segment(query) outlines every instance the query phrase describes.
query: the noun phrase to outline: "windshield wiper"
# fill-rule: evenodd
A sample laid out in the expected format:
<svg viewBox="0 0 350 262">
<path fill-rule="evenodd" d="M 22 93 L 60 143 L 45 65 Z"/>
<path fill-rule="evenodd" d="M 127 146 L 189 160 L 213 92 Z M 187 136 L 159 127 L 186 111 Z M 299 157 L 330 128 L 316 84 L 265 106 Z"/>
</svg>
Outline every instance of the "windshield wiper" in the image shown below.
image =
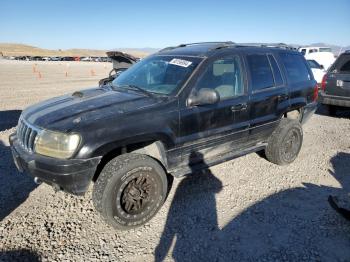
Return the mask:
<svg viewBox="0 0 350 262">
<path fill-rule="evenodd" d="M 112 87 L 123 88 L 130 89 L 139 91 L 144 94 L 150 97 L 151 97 L 155 98 L 156 96 L 152 93 L 136 85 L 122 85 L 120 86 L 114 86 Z"/>
</svg>

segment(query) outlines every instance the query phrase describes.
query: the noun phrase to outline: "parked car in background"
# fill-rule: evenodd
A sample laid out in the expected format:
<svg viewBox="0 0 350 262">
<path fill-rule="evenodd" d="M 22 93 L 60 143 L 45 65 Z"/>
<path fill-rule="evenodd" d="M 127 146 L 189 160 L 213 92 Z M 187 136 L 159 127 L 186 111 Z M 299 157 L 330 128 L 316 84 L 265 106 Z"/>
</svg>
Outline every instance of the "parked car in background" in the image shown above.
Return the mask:
<svg viewBox="0 0 350 262">
<path fill-rule="evenodd" d="M 311 46 L 307 47 L 302 47 L 297 50 L 302 53 L 303 53 L 306 59 L 310 60 L 314 60 L 324 67 L 325 71 L 326 70 L 332 65 L 335 60 L 335 57 L 330 47 L 324 47 Z"/>
<path fill-rule="evenodd" d="M 61 61 L 75 61 L 75 57 L 67 56 L 66 57 L 62 57 Z"/>
<path fill-rule="evenodd" d="M 32 56 L 31 59 L 31 61 L 43 61 L 43 57 L 41 56 Z"/>
<path fill-rule="evenodd" d="M 61 61 L 61 58 L 59 57 L 52 57 L 51 56 L 50 61 Z"/>
<path fill-rule="evenodd" d="M 317 61 L 313 60 L 307 60 L 308 63 L 311 69 L 315 79 L 320 87 L 322 82 L 323 77 L 326 73 L 326 71 L 323 66 L 318 63 Z"/>
<path fill-rule="evenodd" d="M 134 64 L 139 61 L 139 58 L 135 57 L 130 54 L 122 52 L 116 50 L 114 51 L 109 51 L 106 53 L 108 57 L 107 56 L 106 61 L 111 61 L 113 64 L 113 68 L 110 72 L 108 77 L 104 78 L 99 81 L 99 86 L 101 86 L 106 85 L 110 83 L 125 70 Z"/>
<path fill-rule="evenodd" d="M 92 61 L 92 58 L 90 57 L 80 57 L 80 61 L 86 61 L 87 62 Z"/>
<path fill-rule="evenodd" d="M 324 76 L 321 86 L 320 95 L 320 102 L 327 106 L 330 114 L 335 114 L 338 109 L 345 108 L 350 108 L 350 51 L 347 51 L 339 56 L 331 67 Z"/>
<path fill-rule="evenodd" d="M 304 54 L 302 55 L 312 54 L 310 53 L 325 52 L 332 52 L 332 49 L 329 47 L 321 47 L 313 46 L 310 46 L 306 47 L 301 47 L 297 50 L 302 53 Z"/>
<path fill-rule="evenodd" d="M 296 160 L 302 146 L 303 138 L 303 125 L 316 110 L 318 89 L 308 64 L 299 52 L 278 48 L 255 47 L 236 44 L 231 42 L 211 43 L 184 44 L 164 49 L 134 64 L 113 80 L 112 84 L 75 92 L 30 106 L 21 113 L 16 132 L 9 137 L 15 163 L 19 170 L 28 172 L 37 183 L 44 182 L 60 190 L 79 195 L 84 194 L 92 181 L 94 185 L 92 197 L 95 208 L 110 225 L 117 229 L 129 229 L 142 225 L 151 219 L 163 205 L 171 186 L 172 176 L 179 177 L 193 173 L 246 154 L 264 150 L 267 160 L 278 165 L 287 165 Z"/>
</svg>

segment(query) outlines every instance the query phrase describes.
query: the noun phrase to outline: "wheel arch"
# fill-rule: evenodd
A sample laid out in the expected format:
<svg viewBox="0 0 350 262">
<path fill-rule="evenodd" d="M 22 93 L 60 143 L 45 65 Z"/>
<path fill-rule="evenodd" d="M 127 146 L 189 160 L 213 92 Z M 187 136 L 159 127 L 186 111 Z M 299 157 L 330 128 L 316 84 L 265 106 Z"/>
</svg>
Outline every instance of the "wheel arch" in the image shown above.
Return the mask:
<svg viewBox="0 0 350 262">
<path fill-rule="evenodd" d="M 96 181 L 100 173 L 104 167 L 109 161 L 118 156 L 127 153 L 134 153 L 143 154 L 151 157 L 160 163 L 167 172 L 168 163 L 166 151 L 167 145 L 165 141 L 159 137 L 156 138 L 152 136 L 143 136 L 142 138 L 126 139 L 122 141 L 117 141 L 105 144 L 95 150 L 94 155 L 103 156 L 97 168 L 94 176 L 92 181 Z"/>
</svg>

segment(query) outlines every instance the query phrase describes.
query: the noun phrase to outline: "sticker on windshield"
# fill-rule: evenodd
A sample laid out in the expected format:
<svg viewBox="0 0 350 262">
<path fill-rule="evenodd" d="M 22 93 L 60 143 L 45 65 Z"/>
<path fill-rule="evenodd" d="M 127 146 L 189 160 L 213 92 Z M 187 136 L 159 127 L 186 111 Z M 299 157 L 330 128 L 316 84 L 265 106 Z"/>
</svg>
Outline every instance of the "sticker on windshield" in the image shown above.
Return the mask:
<svg viewBox="0 0 350 262">
<path fill-rule="evenodd" d="M 191 65 L 192 63 L 192 62 L 185 60 L 175 58 L 173 59 L 168 63 L 171 64 L 183 67 L 187 67 Z"/>
</svg>

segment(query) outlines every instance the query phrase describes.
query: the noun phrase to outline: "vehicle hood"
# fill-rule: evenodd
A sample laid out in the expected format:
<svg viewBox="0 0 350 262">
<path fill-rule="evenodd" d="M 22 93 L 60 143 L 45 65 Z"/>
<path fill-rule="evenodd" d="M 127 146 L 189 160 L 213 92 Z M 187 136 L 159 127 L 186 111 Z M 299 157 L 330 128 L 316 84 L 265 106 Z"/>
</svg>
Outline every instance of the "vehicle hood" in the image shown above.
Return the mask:
<svg viewBox="0 0 350 262">
<path fill-rule="evenodd" d="M 29 107 L 23 111 L 21 118 L 33 125 L 41 128 L 60 131 L 70 131 L 78 125 L 94 122 L 100 119 L 121 115 L 147 108 L 160 102 L 160 99 L 150 97 L 132 91 L 128 92 L 121 91 L 117 91 L 107 88 L 94 88 L 80 91 L 47 100 Z"/>
</svg>

